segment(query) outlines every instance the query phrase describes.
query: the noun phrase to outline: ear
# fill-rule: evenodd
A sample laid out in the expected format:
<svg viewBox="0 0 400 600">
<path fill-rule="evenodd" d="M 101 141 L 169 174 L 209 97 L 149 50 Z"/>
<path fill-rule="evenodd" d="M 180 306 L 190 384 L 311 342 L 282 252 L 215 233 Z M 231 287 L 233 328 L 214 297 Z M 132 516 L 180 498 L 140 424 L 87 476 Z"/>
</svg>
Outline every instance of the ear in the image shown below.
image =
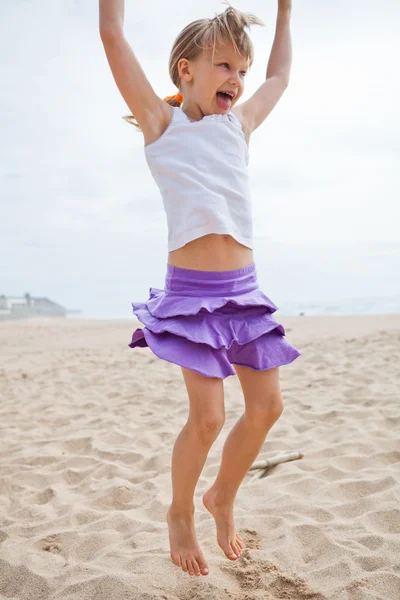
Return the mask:
<svg viewBox="0 0 400 600">
<path fill-rule="evenodd" d="M 186 81 L 191 81 L 192 77 L 191 68 L 191 66 L 188 60 L 184 58 L 183 58 L 178 61 L 178 71 L 180 78 Z M 180 65 L 180 70 L 179 68 Z"/>
</svg>

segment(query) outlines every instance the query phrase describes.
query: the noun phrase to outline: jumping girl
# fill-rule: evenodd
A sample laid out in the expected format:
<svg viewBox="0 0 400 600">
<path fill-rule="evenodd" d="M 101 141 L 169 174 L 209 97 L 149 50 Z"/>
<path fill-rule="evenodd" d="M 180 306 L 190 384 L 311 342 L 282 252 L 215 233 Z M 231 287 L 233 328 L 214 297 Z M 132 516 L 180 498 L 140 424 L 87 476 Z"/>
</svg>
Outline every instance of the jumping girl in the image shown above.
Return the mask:
<svg viewBox="0 0 400 600">
<path fill-rule="evenodd" d="M 173 449 L 171 470 L 173 495 L 166 517 L 169 529 L 170 555 L 173 562 L 192 575 L 208 574 L 208 564 L 196 539 L 194 519 L 194 491 L 208 454 L 225 421 L 223 378 L 237 374 L 243 391 L 245 411 L 227 437 L 217 478 L 203 496 L 203 503 L 215 519 L 218 543 L 228 559 L 235 560 L 241 556 L 244 544 L 234 525 L 233 506 L 240 485 L 263 445 L 268 432 L 282 413 L 283 407 L 279 381 L 279 367 L 294 361 L 301 353 L 286 340 L 284 327 L 276 321 L 273 314 L 278 308 L 259 287 L 253 252 L 253 231 L 248 169 L 250 135 L 269 115 L 288 86 L 292 57 L 290 27 L 291 0 L 279 0 L 275 36 L 264 82 L 248 100 L 238 104 L 244 92 L 245 77 L 253 62 L 253 45 L 245 29 L 254 24 L 265 25 L 256 15 L 241 12 L 230 5 L 222 14 L 192 22 L 180 32 L 173 45 L 169 60 L 169 74 L 179 93 L 162 99 L 155 93 L 123 33 L 124 0 L 100 0 L 100 34 L 108 61 L 116 83 L 132 114 L 124 118 L 143 133 L 145 158 L 161 194 L 168 223 L 168 255 L 164 289 L 150 288 L 148 301 L 132 303 L 133 312 L 145 326 L 134 331 L 130 347 L 149 347 L 159 358 L 180 365 L 189 400 L 188 420 L 177 438 Z"/>
</svg>

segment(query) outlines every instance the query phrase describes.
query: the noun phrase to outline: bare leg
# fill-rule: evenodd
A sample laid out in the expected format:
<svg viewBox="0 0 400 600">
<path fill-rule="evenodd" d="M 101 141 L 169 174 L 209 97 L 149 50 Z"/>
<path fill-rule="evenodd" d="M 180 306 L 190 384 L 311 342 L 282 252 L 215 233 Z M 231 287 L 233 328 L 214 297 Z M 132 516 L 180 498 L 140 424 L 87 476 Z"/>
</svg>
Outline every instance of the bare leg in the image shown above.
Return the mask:
<svg viewBox="0 0 400 600">
<path fill-rule="evenodd" d="M 188 423 L 183 428 L 177 438 L 173 450 L 171 471 L 173 484 L 173 497 L 172 502 L 167 512 L 167 518 L 171 551 L 171 557 L 176 564 L 189 574 L 204 575 L 208 574 L 208 565 L 198 544 L 195 533 L 193 494 L 211 446 L 200 441 L 195 432 Z"/>
<path fill-rule="evenodd" d="M 241 483 L 261 449 L 268 432 L 279 417 L 282 411 L 282 403 L 280 394 L 276 388 L 277 369 L 269 371 L 249 373 L 247 379 L 243 375 L 241 383 L 248 394 L 251 381 L 252 385 L 251 391 L 255 393 L 251 398 L 247 395 L 246 406 L 246 411 L 240 418 L 232 429 L 227 438 L 223 450 L 221 464 L 217 477 L 213 485 L 203 496 L 203 502 L 206 507 L 214 516 L 217 528 L 217 541 L 228 557 L 233 553 L 240 557 L 243 544 L 236 531 L 233 518 L 233 506 L 236 495 Z M 264 388 L 265 396 L 259 396 L 262 389 L 261 383 L 271 384 Z M 259 373 L 269 374 L 260 377 Z"/>
<path fill-rule="evenodd" d="M 173 450 L 171 471 L 173 492 L 172 502 L 167 512 L 167 518 L 172 560 L 185 571 L 192 575 L 208 574 L 208 565 L 196 539 L 194 519 L 194 504 L 193 499 L 195 488 L 209 452 L 223 425 L 224 420 L 222 380 L 215 378 L 208 378 L 189 370 L 182 369 L 190 398 L 190 408 L 189 419 L 177 437 Z"/>
</svg>

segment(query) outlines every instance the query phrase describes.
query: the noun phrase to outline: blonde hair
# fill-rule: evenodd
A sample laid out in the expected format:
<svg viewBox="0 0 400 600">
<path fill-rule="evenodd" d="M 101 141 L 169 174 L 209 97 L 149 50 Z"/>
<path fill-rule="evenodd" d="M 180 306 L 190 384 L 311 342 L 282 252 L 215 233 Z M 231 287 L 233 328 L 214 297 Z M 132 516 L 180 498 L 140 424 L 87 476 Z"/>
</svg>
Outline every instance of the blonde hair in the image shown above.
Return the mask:
<svg viewBox="0 0 400 600">
<path fill-rule="evenodd" d="M 244 28 L 256 24 L 266 26 L 257 16 L 251 13 L 245 13 L 233 7 L 225 0 L 228 7 L 223 13 L 217 14 L 211 19 L 206 18 L 193 21 L 182 30 L 175 40 L 169 58 L 169 73 L 172 81 L 180 93 L 163 98 L 167 103 L 175 107 L 180 106 L 182 99 L 180 87 L 181 83 L 178 68 L 178 62 L 182 58 L 193 61 L 202 55 L 203 51 L 213 49 L 212 60 L 214 56 L 217 45 L 230 41 L 239 55 L 247 60 L 250 69 L 254 60 L 254 50 L 252 42 Z M 140 131 L 140 127 L 132 115 L 121 117 Z"/>
</svg>

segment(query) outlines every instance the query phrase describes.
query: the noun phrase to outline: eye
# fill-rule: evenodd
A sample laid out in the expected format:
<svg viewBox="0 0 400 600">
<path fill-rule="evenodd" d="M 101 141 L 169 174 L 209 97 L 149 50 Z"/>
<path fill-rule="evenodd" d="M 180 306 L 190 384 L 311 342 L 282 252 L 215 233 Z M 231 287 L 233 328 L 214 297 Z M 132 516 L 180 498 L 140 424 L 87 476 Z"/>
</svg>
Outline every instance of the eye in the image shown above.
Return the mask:
<svg viewBox="0 0 400 600">
<path fill-rule="evenodd" d="M 222 66 L 226 65 L 229 69 L 229 64 L 227 63 L 221 63 Z M 242 72 L 244 77 L 247 73 L 247 71 L 242 71 L 241 74 Z"/>
</svg>

